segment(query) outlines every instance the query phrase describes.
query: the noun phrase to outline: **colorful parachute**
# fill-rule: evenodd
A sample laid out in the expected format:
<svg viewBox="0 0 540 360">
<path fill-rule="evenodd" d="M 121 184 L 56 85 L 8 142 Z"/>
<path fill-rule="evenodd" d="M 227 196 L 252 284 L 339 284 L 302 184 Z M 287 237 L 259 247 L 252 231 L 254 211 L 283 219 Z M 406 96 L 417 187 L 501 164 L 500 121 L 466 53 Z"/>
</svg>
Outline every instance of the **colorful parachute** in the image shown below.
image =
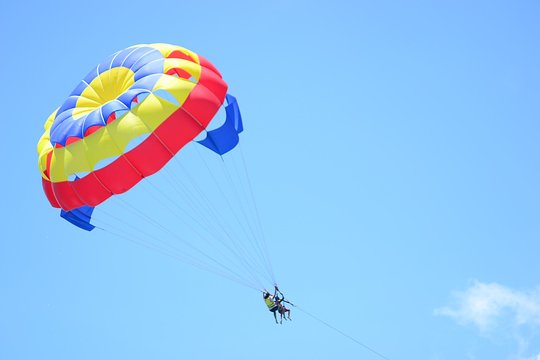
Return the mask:
<svg viewBox="0 0 540 360">
<path fill-rule="evenodd" d="M 87 230 L 95 228 L 90 223 L 93 209 L 113 195 L 126 192 L 144 178 L 157 172 L 181 149 L 204 130 L 207 134 L 200 144 L 221 155 L 235 147 L 242 128 L 240 113 L 235 98 L 227 93 L 227 85 L 219 72 L 209 61 L 187 49 L 169 44 L 134 45 L 116 53 L 97 66 L 84 78 L 60 107 L 50 115 L 45 124 L 45 131 L 38 143 L 39 163 L 44 191 L 51 205 L 61 209 L 61 216 L 77 226 Z M 226 120 L 221 127 L 207 132 L 208 124 L 226 100 Z"/>
</svg>

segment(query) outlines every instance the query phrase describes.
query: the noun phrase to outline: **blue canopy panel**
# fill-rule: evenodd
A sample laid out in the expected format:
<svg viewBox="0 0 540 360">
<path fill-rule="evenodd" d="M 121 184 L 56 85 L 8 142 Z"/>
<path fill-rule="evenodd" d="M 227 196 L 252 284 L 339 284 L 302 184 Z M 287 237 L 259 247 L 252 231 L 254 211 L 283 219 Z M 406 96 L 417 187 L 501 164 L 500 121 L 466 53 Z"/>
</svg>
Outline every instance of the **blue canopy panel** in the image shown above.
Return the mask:
<svg viewBox="0 0 540 360">
<path fill-rule="evenodd" d="M 226 119 L 223 125 L 216 129 L 207 132 L 207 138 L 197 142 L 218 154 L 222 155 L 230 151 L 238 144 L 239 140 L 238 134 L 243 131 L 242 119 L 237 101 L 235 97 L 229 94 L 226 95 L 227 105 L 225 108 L 226 112 Z"/>
<path fill-rule="evenodd" d="M 96 227 L 90 223 L 91 217 L 94 207 L 88 206 L 83 206 L 78 208 L 77 208 L 70 211 L 66 211 L 62 210 L 60 216 L 79 228 L 89 231 L 93 230 Z"/>
</svg>

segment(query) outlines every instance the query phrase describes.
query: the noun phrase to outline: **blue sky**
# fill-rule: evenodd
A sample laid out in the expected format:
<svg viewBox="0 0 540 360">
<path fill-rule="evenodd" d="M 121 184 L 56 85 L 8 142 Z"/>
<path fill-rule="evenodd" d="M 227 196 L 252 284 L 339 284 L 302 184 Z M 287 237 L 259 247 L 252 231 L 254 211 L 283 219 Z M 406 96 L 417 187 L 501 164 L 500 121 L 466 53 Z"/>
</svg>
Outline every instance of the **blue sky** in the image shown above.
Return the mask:
<svg viewBox="0 0 540 360">
<path fill-rule="evenodd" d="M 276 326 L 257 292 L 105 232 L 82 232 L 61 219 L 42 194 L 35 147 L 45 120 L 95 64 L 116 51 L 138 43 L 166 42 L 181 45 L 205 56 L 219 68 L 239 102 L 245 126 L 241 141 L 277 280 L 287 296 L 299 306 L 391 359 L 504 359 L 537 360 L 540 356 L 540 266 L 538 262 L 540 231 L 540 114 L 538 103 L 540 92 L 540 5 L 534 1 L 277 1 L 267 5 L 250 2 L 107 2 L 99 0 L 86 4 L 54 1 L 4 4 L 0 17 L 4 85 L 0 89 L 4 121 L 1 148 L 5 176 L 0 180 L 4 193 L 0 258 L 0 359 L 248 359 L 295 358 L 376 359 L 381 358 L 293 308 L 293 322 Z M 142 188 L 127 200 L 142 207 L 150 206 Z M 168 212 L 157 205 L 146 210 L 159 218 Z"/>
</svg>

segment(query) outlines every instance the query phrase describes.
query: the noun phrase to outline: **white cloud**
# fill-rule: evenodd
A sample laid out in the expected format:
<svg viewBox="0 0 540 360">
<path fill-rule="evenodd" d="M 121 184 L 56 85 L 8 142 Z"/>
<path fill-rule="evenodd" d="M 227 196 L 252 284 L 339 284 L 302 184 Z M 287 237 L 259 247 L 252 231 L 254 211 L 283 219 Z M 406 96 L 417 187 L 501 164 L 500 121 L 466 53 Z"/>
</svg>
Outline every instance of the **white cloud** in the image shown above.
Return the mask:
<svg viewBox="0 0 540 360">
<path fill-rule="evenodd" d="M 521 355 L 517 357 L 516 356 L 516 360 L 540 360 L 540 354 L 535 355 L 526 357 L 522 357 Z"/>
<path fill-rule="evenodd" d="M 448 316 L 463 325 L 473 324 L 482 334 L 486 335 L 498 333 L 510 338 L 515 341 L 517 354 L 510 358 L 514 360 L 540 360 L 540 354 L 530 355 L 530 341 L 534 339 L 540 326 L 540 287 L 528 292 L 516 290 L 496 283 L 484 283 L 474 280 L 466 290 L 453 292 L 453 305 L 439 308 L 433 312 L 437 315 Z"/>
<path fill-rule="evenodd" d="M 462 324 L 474 324 L 481 332 L 488 332 L 494 330 L 500 326 L 505 325 L 517 326 L 528 325 L 536 326 L 540 325 L 540 288 L 530 292 L 524 292 L 512 289 L 496 283 L 482 283 L 475 280 L 467 290 L 453 293 L 455 304 L 453 307 L 444 307 L 436 309 L 434 314 L 448 316 L 453 318 Z"/>
</svg>

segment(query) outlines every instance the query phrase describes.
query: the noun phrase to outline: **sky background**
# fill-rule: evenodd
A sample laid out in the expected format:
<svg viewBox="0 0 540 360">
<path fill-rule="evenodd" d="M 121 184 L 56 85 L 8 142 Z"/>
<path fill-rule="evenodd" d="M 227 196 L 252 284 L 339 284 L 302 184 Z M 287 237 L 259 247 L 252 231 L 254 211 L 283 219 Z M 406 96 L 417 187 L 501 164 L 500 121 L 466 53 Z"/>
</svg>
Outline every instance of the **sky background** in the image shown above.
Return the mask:
<svg viewBox="0 0 540 360">
<path fill-rule="evenodd" d="M 270 2 L 143 1 L 116 2 L 99 0 L 90 2 L 6 2 L 0 13 L 2 86 L 0 92 L 4 124 L 0 145 L 4 174 L 0 180 L 3 193 L 0 252 L 0 359 L 29 359 L 377 359 L 381 358 L 295 308 L 292 322 L 276 325 L 257 292 L 105 232 L 82 232 L 61 219 L 44 197 L 37 162 L 36 145 L 46 120 L 90 69 L 114 52 L 134 44 L 160 42 L 178 44 L 199 53 L 216 65 L 239 102 L 246 130 L 240 137 L 277 280 L 285 294 L 302 308 L 392 360 L 540 359 L 540 141 L 540 4 L 536 1 L 277 1 Z"/>
</svg>

